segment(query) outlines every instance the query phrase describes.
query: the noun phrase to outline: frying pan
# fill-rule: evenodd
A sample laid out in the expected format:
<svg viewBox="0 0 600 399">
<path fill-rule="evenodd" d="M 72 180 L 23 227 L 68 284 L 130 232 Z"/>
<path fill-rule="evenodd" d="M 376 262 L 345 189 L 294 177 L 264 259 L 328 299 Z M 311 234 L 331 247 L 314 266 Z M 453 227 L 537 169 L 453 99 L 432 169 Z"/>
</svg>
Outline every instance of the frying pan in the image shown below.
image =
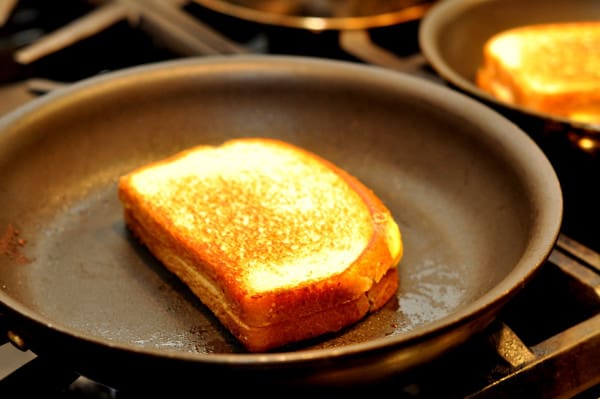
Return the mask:
<svg viewBox="0 0 600 399">
<path fill-rule="evenodd" d="M 534 142 L 511 122 L 470 98 L 439 85 L 377 67 L 339 61 L 287 56 L 240 55 L 182 59 L 135 67 L 87 79 L 45 95 L 0 119 L 0 224 L 5 231 L 1 239 L 0 272 L 1 320 L 14 344 L 67 365 L 84 376 L 116 386 L 156 385 L 205 387 L 227 378 L 219 389 L 257 386 L 263 394 L 267 386 L 328 387 L 365 384 L 402 374 L 458 346 L 489 325 L 503 305 L 531 279 L 548 256 L 558 235 L 562 214 L 562 192 L 553 168 Z M 294 143 L 337 163 L 371 187 L 386 202 L 399 224 L 405 241 L 398 294 L 381 311 L 338 333 L 268 353 L 246 354 L 200 302 L 128 234 L 116 192 L 117 177 L 136 167 L 197 144 L 214 144 L 241 136 L 275 137 Z"/>
<path fill-rule="evenodd" d="M 333 0 L 194 0 L 198 4 L 223 14 L 250 21 L 265 24 L 318 31 L 323 30 L 349 30 L 374 28 L 388 26 L 419 18 L 430 5 L 431 1 L 421 0 L 348 0 L 342 2 Z"/>
<path fill-rule="evenodd" d="M 423 54 L 431 66 L 443 79 L 454 87 L 476 98 L 500 112 L 531 132 L 542 132 L 542 138 L 560 143 L 594 153 L 600 150 L 600 126 L 573 121 L 569 119 L 527 109 L 502 102 L 479 88 L 474 81 L 476 71 L 482 61 L 483 46 L 486 40 L 496 33 L 514 27 L 539 23 L 596 20 L 600 19 L 600 2 L 593 0 L 559 0 L 555 1 L 537 0 L 528 1 L 508 0 L 446 0 L 437 3 L 426 13 L 419 26 L 419 43 Z"/>
<path fill-rule="evenodd" d="M 282 28 L 288 31 L 313 33 L 310 37 L 318 37 L 324 42 L 323 35 L 314 35 L 315 32 L 321 33 L 325 31 L 337 34 L 337 43 L 344 52 L 370 64 L 384 66 L 397 71 L 419 73 L 419 68 L 423 63 L 422 57 L 402 57 L 388 50 L 371 38 L 371 32 L 392 27 L 397 27 L 420 20 L 435 1 L 421 0 L 284 0 L 195 0 L 195 2 L 213 11 L 239 20 Z M 401 30 L 386 33 L 388 36 L 393 35 L 396 42 L 403 41 L 406 33 Z M 304 36 L 301 40 L 308 42 L 309 36 Z"/>
</svg>

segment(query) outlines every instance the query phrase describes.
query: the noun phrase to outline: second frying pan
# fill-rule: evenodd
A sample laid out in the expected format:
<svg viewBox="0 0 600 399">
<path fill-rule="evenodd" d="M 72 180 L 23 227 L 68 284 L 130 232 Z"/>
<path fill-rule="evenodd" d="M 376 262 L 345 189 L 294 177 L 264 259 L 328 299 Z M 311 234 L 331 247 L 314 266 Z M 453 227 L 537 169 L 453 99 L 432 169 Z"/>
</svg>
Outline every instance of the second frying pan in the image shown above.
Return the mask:
<svg viewBox="0 0 600 399">
<path fill-rule="evenodd" d="M 484 43 L 494 34 L 513 27 L 539 23 L 600 20 L 600 2 L 593 0 L 559 0 L 555 1 L 539 0 L 524 1 L 514 0 L 446 0 L 437 3 L 426 13 L 420 25 L 419 34 L 419 41 L 422 52 L 434 70 L 448 83 L 466 93 L 484 102 L 518 122 L 523 126 L 532 127 L 530 131 L 540 131 L 552 138 L 556 136 L 564 136 L 566 142 L 582 150 L 596 153 L 600 148 L 600 126 L 573 122 L 567 119 L 525 109 L 521 107 L 501 102 L 478 87 L 474 81 L 476 70 L 481 64 Z"/>
</svg>

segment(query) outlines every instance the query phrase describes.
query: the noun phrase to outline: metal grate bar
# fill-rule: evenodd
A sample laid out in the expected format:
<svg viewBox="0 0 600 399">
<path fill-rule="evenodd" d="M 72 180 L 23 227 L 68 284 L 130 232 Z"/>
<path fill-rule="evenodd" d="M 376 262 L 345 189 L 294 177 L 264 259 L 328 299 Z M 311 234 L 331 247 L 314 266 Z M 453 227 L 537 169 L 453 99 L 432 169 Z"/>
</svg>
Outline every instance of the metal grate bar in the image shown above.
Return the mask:
<svg viewBox="0 0 600 399">
<path fill-rule="evenodd" d="M 232 41 L 203 23 L 187 14 L 179 8 L 188 1 L 182 0 L 157 1 L 153 0 L 107 0 L 91 12 L 77 19 L 31 44 L 15 52 L 14 57 L 17 62 L 26 65 L 102 31 L 122 20 L 127 19 L 132 26 L 137 26 L 162 39 L 165 44 L 184 55 L 198 55 L 235 54 L 248 52 L 244 47 Z"/>
<path fill-rule="evenodd" d="M 492 340 L 499 355 L 510 364 L 507 372 L 467 397 L 472 399 L 523 397 L 550 398 L 570 398 L 600 384 L 600 317 L 600 275 L 587 266 L 596 262 L 600 255 L 571 239 L 563 235 L 549 258 L 550 264 L 556 267 L 569 278 L 577 282 L 581 287 L 580 299 L 596 309 L 591 316 L 535 345 L 528 347 L 506 326 L 501 326 L 500 331 L 491 335 L 507 335 L 511 339 L 498 339 Z"/>
<path fill-rule="evenodd" d="M 563 234 L 561 234 L 558 239 L 557 243 L 557 247 L 565 252 L 574 256 L 579 260 L 586 263 L 586 264 L 595 269 L 595 271 L 600 272 L 600 254 L 587 247 Z"/>
</svg>

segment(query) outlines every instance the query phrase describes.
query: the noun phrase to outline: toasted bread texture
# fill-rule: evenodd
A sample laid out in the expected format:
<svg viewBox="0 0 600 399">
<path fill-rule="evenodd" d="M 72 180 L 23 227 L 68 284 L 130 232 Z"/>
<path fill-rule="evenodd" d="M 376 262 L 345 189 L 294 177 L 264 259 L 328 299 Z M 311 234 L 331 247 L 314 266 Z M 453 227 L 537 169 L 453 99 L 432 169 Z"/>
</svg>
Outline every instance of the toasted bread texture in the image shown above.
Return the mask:
<svg viewBox="0 0 600 399">
<path fill-rule="evenodd" d="M 487 41 L 483 50 L 483 63 L 477 73 L 476 80 L 478 86 L 502 101 L 531 110 L 586 123 L 600 123 L 600 21 L 572 22 L 529 25 L 515 28 L 498 33 Z"/>
<path fill-rule="evenodd" d="M 251 352 L 269 351 L 289 344 L 337 331 L 354 323 L 380 308 L 394 296 L 399 285 L 397 266 L 403 254 L 402 240 L 398 226 L 388 209 L 374 193 L 357 179 L 332 163 L 310 152 L 282 141 L 264 138 L 238 138 L 216 146 L 200 145 L 141 167 L 121 177 L 119 183 L 119 197 L 123 205 L 125 222 L 135 236 L 209 308 L 229 331 Z"/>
</svg>

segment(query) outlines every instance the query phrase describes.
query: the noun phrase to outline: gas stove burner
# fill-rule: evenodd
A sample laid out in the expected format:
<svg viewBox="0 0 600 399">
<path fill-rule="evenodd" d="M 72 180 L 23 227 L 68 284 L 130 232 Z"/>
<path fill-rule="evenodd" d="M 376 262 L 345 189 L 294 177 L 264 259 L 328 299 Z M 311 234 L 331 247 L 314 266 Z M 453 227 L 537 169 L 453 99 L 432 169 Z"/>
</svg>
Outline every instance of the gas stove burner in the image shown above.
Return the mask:
<svg viewBox="0 0 600 399">
<path fill-rule="evenodd" d="M 419 0 L 257 0 L 194 0 L 199 4 L 218 12 L 250 21 L 266 24 L 313 30 L 346 29 L 364 29 L 388 26 L 421 18 L 434 1 Z"/>
</svg>

